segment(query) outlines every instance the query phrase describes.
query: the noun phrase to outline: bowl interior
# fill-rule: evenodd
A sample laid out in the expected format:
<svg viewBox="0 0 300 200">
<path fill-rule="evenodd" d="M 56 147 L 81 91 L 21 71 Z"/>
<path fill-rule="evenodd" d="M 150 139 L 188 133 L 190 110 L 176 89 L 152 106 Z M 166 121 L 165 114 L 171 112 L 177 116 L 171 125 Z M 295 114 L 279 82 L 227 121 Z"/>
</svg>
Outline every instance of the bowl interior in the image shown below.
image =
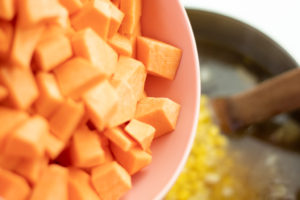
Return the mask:
<svg viewBox="0 0 300 200">
<path fill-rule="evenodd" d="M 182 59 L 176 77 L 174 81 L 170 81 L 150 76 L 147 77 L 146 86 L 146 91 L 149 96 L 160 97 L 168 97 L 182 105 L 176 129 L 173 133 L 165 135 L 154 141 L 151 149 L 153 153 L 153 158 L 152 162 L 149 166 L 133 177 L 133 188 L 122 200 L 143 199 L 161 199 L 170 188 L 176 179 L 185 162 L 191 148 L 197 122 L 200 99 L 200 85 L 198 57 L 193 35 L 186 13 L 184 9 L 177 0 L 171 2 L 167 0 L 143 0 L 142 31 L 143 35 L 160 40 L 178 47 L 183 50 Z"/>
</svg>

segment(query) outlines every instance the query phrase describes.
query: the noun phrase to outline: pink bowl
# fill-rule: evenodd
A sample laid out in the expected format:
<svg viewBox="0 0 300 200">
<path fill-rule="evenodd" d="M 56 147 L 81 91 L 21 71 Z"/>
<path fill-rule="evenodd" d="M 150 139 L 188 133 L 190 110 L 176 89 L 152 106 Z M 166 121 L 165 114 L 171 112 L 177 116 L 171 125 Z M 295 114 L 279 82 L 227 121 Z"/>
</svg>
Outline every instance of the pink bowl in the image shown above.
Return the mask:
<svg viewBox="0 0 300 200">
<path fill-rule="evenodd" d="M 184 165 L 192 146 L 197 123 L 200 99 L 200 77 L 198 57 L 193 33 L 188 18 L 184 9 L 178 0 L 143 0 L 142 31 L 143 35 L 163 41 L 176 46 L 183 50 L 183 55 L 177 75 L 174 81 L 169 81 L 154 77 L 148 77 L 146 84 L 146 91 L 149 96 L 162 97 L 168 97 L 177 102 L 182 106 L 176 130 L 172 133 L 155 140 L 151 148 L 153 152 L 153 158 L 152 162 L 149 166 L 133 177 L 133 188 L 122 200 L 133 200 L 162 199 L 175 181 Z"/>
</svg>

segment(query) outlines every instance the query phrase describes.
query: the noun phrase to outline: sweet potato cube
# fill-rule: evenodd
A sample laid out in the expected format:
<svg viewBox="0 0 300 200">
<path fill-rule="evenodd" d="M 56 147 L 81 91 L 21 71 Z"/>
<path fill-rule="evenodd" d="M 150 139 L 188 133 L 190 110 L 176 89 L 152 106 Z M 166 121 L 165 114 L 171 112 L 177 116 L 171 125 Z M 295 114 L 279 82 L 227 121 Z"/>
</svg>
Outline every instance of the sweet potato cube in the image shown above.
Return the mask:
<svg viewBox="0 0 300 200">
<path fill-rule="evenodd" d="M 117 33 L 118 30 L 124 17 L 124 13 L 117 8 L 119 7 L 117 7 L 112 3 L 110 3 L 111 14 L 111 18 L 109 30 L 108 37 L 110 37 Z"/>
<path fill-rule="evenodd" d="M 50 129 L 55 136 L 61 140 L 65 142 L 69 140 L 71 137 L 73 132 L 74 132 L 81 120 L 84 115 L 84 107 L 82 103 L 79 103 L 74 101 L 70 99 L 66 99 L 68 100 L 64 101 L 54 114 L 50 117 L 49 121 Z"/>
<path fill-rule="evenodd" d="M 139 143 L 143 150 L 150 148 L 150 146 L 154 137 L 155 132 L 155 128 L 148 124 L 141 122 L 137 120 L 133 119 L 126 125 L 125 130 L 135 141 Z"/>
<path fill-rule="evenodd" d="M 122 23 L 120 28 L 120 32 L 124 34 L 129 34 L 127 35 L 133 34 L 135 28 L 139 22 L 140 20 L 142 9 L 142 0 L 120 0 L 120 9 L 125 15 Z"/>
<path fill-rule="evenodd" d="M 8 89 L 9 93 L 9 97 L 12 101 L 15 107 L 20 109 L 24 109 L 24 110 L 30 107 L 33 102 L 38 98 L 38 89 L 31 71 L 28 69 L 20 68 L 13 66 L 6 66 L 4 67 L 0 67 L 0 82 L 2 82 L 4 86 Z"/>
<path fill-rule="evenodd" d="M 96 67 L 91 64 L 85 59 L 79 57 L 75 57 L 66 62 L 58 67 L 54 70 L 54 73 L 58 82 L 59 87 L 64 96 L 69 96 L 75 98 L 79 97 L 80 95 L 93 86 L 98 82 L 103 79 L 105 75 Z"/>
<path fill-rule="evenodd" d="M 167 98 L 160 98 L 148 97 L 140 100 L 137 106 L 136 112 L 135 115 L 135 119 L 136 119 L 145 123 L 149 124 L 155 128 L 155 138 L 156 138 L 170 132 L 174 130 L 176 125 L 180 110 L 180 105 L 171 100 Z"/>
<path fill-rule="evenodd" d="M 112 75 L 115 71 L 116 67 L 116 64 L 118 60 L 118 54 L 102 39 L 92 30 L 92 29 L 88 28 L 78 32 L 73 36 L 72 40 L 72 44 L 74 51 L 75 55 L 82 57 L 90 61 L 94 66 L 98 67 L 100 72 L 104 74 L 108 77 Z"/>
<path fill-rule="evenodd" d="M 118 33 L 117 33 L 112 36 L 112 37 L 108 39 L 108 42 L 112 47 L 119 55 L 128 56 L 132 56 L 133 47 L 132 49 L 132 43 L 127 37 L 122 35 Z"/>
<path fill-rule="evenodd" d="M 65 143 L 59 139 L 49 132 L 49 133 L 45 135 L 45 150 L 48 157 L 53 160 L 62 152 L 64 147 L 65 147 Z"/>
<path fill-rule="evenodd" d="M 117 68 L 115 73 L 113 77 L 113 79 L 127 81 L 130 85 L 135 93 L 135 96 L 138 100 L 143 93 L 146 76 L 146 71 L 144 65 L 140 62 L 132 58 L 123 56 L 120 56 L 119 60 L 117 64 Z"/>
<path fill-rule="evenodd" d="M 103 134 L 112 142 L 120 148 L 125 151 L 127 151 L 134 146 L 135 146 L 136 143 L 135 142 L 132 138 L 128 137 L 130 136 L 120 128 L 118 127 L 114 127 L 116 128 L 108 129 Z"/>
<path fill-rule="evenodd" d="M 80 128 L 76 130 L 73 136 L 71 143 L 70 149 L 72 164 L 77 167 L 85 168 L 89 168 L 94 167 L 103 163 L 104 163 L 105 159 L 105 155 L 104 151 L 101 146 L 101 144 L 96 131 L 91 131 L 86 127 L 80 127 Z"/>
<path fill-rule="evenodd" d="M 5 59 L 10 56 L 9 55 L 11 47 L 13 36 L 13 26 L 10 22 L 4 21 L 0 21 L 0 55 L 0 59 Z M 0 4 L 0 14 L 1 12 L 1 2 L 5 2 L 6 1 L 1 1 Z"/>
<path fill-rule="evenodd" d="M 68 200 L 68 171 L 66 168 L 53 164 L 48 166 L 43 172 L 39 180 L 32 190 L 32 194 L 30 199 L 28 200 L 42 200 L 40 199 L 49 200 L 55 199 L 64 200 Z"/>
<path fill-rule="evenodd" d="M 47 121 L 43 118 L 39 116 L 34 116 L 29 119 L 23 123 L 13 131 L 7 140 L 5 146 L 5 152 L 9 155 L 15 156 L 23 158 L 35 158 L 43 156 L 45 151 L 44 137 L 48 130 L 48 125 Z"/>
<path fill-rule="evenodd" d="M 114 127 L 122 124 L 128 121 L 134 117 L 135 112 L 136 108 L 137 100 L 135 97 L 135 94 L 133 90 L 128 83 L 124 81 L 114 80 L 111 83 L 119 97 L 123 98 L 119 102 L 118 100 L 118 104 L 116 112 L 113 115 L 109 121 L 108 126 L 110 127 Z"/>
<path fill-rule="evenodd" d="M 11 54 L 10 56 L 12 61 L 18 65 L 24 68 L 29 68 L 32 57 L 36 46 L 45 28 L 45 25 L 41 24 L 33 25 L 35 26 L 25 27 L 21 26 L 17 21 L 17 25 L 15 27 L 13 40 L 11 50 Z"/>
<path fill-rule="evenodd" d="M 0 197 L 4 199 L 11 200 L 24 200 L 28 199 L 30 192 L 30 188 L 26 181 L 20 176 L 17 175 L 9 171 L 0 168 Z"/>
<path fill-rule="evenodd" d="M 8 91 L 7 90 L 4 86 L 0 85 L 0 102 L 5 99 L 8 95 Z"/>
<path fill-rule="evenodd" d="M 152 156 L 144 151 L 138 147 L 134 147 L 126 151 L 123 150 L 114 144 L 112 144 L 111 147 L 113 154 L 115 157 L 115 158 L 120 165 L 125 168 L 130 175 L 132 175 L 136 173 L 151 163 L 152 160 Z"/>
<path fill-rule="evenodd" d="M 89 174 L 82 170 L 74 168 L 69 168 L 69 177 L 68 181 L 69 195 L 69 200 L 87 200 L 85 199 L 92 200 L 100 200 L 100 198 L 94 189 L 91 183 L 91 178 Z"/>
<path fill-rule="evenodd" d="M 145 37 L 139 36 L 137 39 L 137 59 L 144 63 L 148 73 L 153 75 L 171 80 L 174 80 L 178 67 L 180 63 L 182 52 L 179 48 L 173 46 L 160 41 Z"/>
<path fill-rule="evenodd" d="M 35 108 L 38 114 L 39 114 L 45 117 L 45 118 L 49 118 L 53 113 L 60 105 L 63 101 L 63 98 L 58 87 L 57 81 L 56 80 L 53 74 L 41 72 L 36 75 L 36 79 L 40 94 L 36 102 L 35 103 Z"/>
<path fill-rule="evenodd" d="M 40 42 L 38 43 L 36 47 L 34 57 L 35 55 L 35 60 L 40 69 L 44 71 L 49 71 L 53 69 L 57 66 L 65 61 L 72 56 L 72 49 L 70 41 L 68 37 L 62 32 L 58 33 L 57 33 L 51 37 L 49 37 L 46 39 L 42 38 Z"/>
<path fill-rule="evenodd" d="M 92 0 L 94 1 L 89 1 L 85 3 L 82 9 L 71 18 L 71 23 L 75 30 L 81 30 L 89 27 L 93 29 L 97 34 L 105 40 L 106 40 L 108 36 L 111 18 L 111 12 L 110 3 L 109 1 L 97 0 Z"/>
<path fill-rule="evenodd" d="M 14 171 L 26 179 L 27 179 L 27 181 L 33 185 L 34 185 L 38 182 L 43 170 L 46 169 L 46 168 L 48 164 L 48 158 L 46 157 L 43 157 L 39 158 L 34 158 L 22 159 L 18 166 L 14 169 Z"/>
<path fill-rule="evenodd" d="M 23 111 L 12 109 L 6 107 L 0 106 L 0 120 L 1 124 L 0 129 L 0 144 L 1 144 L 4 137 L 8 134 L 16 127 L 22 123 L 29 118 L 29 117 L 27 113 Z"/>
<path fill-rule="evenodd" d="M 120 166 L 117 162 L 111 162 L 99 166 L 99 167 L 92 169 L 92 176 L 91 174 L 92 183 L 102 200 L 107 200 L 118 199 L 131 189 L 132 185 L 131 182 L 131 178 L 124 168 Z"/>
<path fill-rule="evenodd" d="M 56 18 L 62 17 L 61 16 L 62 12 L 66 12 L 66 9 L 60 4 L 58 0 L 38 0 L 40 1 L 32 0 L 21 0 L 23 1 L 18 1 L 18 20 L 20 20 L 21 25 L 29 27 L 39 23 L 42 22 L 48 22 Z"/>
<path fill-rule="evenodd" d="M 78 11 L 83 7 L 83 3 L 79 0 L 59 0 L 62 5 L 67 9 L 70 15 L 71 15 Z"/>
<path fill-rule="evenodd" d="M 116 112 L 117 108 L 118 99 L 118 95 L 112 85 L 106 80 L 104 80 L 97 85 L 86 92 L 83 96 L 83 100 L 86 106 L 88 114 L 89 115 L 91 120 L 100 132 L 101 131 L 105 128 L 108 122 L 115 112 Z"/>
<path fill-rule="evenodd" d="M 0 19 L 6 20 L 8 21 L 12 20 L 16 12 L 15 4 L 15 0 L 1 0 L 0 3 Z"/>
</svg>

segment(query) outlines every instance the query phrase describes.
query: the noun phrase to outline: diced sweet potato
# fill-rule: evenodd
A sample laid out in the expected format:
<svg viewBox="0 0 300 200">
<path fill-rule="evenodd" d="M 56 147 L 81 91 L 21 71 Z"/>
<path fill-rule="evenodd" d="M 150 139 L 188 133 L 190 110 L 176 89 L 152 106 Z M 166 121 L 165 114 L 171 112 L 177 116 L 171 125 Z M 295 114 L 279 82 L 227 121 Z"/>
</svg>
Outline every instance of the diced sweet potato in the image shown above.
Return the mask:
<svg viewBox="0 0 300 200">
<path fill-rule="evenodd" d="M 136 99 L 140 99 L 140 97 L 142 94 L 144 90 L 144 86 L 146 77 L 146 71 L 144 65 L 140 62 L 132 58 L 128 57 L 120 56 L 119 60 L 117 64 L 117 68 L 115 73 L 113 77 L 113 79 L 127 81 L 130 85 L 135 93 L 135 95 Z"/>
<path fill-rule="evenodd" d="M 105 40 L 106 40 L 108 36 L 111 18 L 111 13 L 110 2 L 108 1 L 98 0 L 94 0 L 92 1 L 88 1 L 88 2 L 84 4 L 83 8 L 71 18 L 71 23 L 75 29 L 76 31 L 81 30 L 90 27 L 101 37 Z"/>
<path fill-rule="evenodd" d="M 61 105 L 54 114 L 50 117 L 49 122 L 50 128 L 53 134 L 58 138 L 65 142 L 67 142 L 71 137 L 73 132 L 74 132 L 82 118 L 84 114 L 84 107 L 82 103 L 78 103 L 70 99 L 67 99 L 66 101 L 61 104 Z"/>
<path fill-rule="evenodd" d="M 109 121 L 108 126 L 110 127 L 114 127 L 123 124 L 123 123 L 128 121 L 134 117 L 135 112 L 136 108 L 137 100 L 135 97 L 135 94 L 129 84 L 125 81 L 113 80 L 112 83 L 111 83 L 118 95 L 118 96 L 122 98 L 122 100 L 118 101 L 118 104 L 116 112 L 113 115 Z"/>
<path fill-rule="evenodd" d="M 38 98 L 38 89 L 31 71 L 29 69 L 14 67 L 16 66 L 6 66 L 4 67 L 0 67 L 0 82 L 2 82 L 4 86 L 5 85 L 9 92 L 9 97 L 12 101 L 15 107 L 19 108 L 20 109 L 24 109 L 24 110 L 30 107 L 34 101 Z"/>
<path fill-rule="evenodd" d="M 46 168 L 48 164 L 48 158 L 46 157 L 43 157 L 39 158 L 34 158 L 22 159 L 18 166 L 17 165 L 14 171 L 26 179 L 33 185 L 34 185 L 38 182 L 43 170 L 46 169 Z"/>
<path fill-rule="evenodd" d="M 131 57 L 132 55 L 132 43 L 127 37 L 122 35 L 118 33 L 117 33 L 112 36 L 112 37 L 108 39 L 108 42 L 116 52 L 120 55 L 127 56 Z"/>
<path fill-rule="evenodd" d="M 118 163 L 114 161 L 114 162 L 107 163 L 93 169 L 91 177 L 92 177 L 92 183 L 102 200 L 107 200 L 118 199 L 129 190 L 132 186 L 131 182 L 131 178 L 124 168 L 121 167 Z"/>
<path fill-rule="evenodd" d="M 30 64 L 33 54 L 35 48 L 45 28 L 45 25 L 41 24 L 33 25 L 35 26 L 25 27 L 21 26 L 19 22 L 15 27 L 13 40 L 11 50 L 11 54 L 10 56 L 12 61 L 18 65 L 24 68 L 29 68 Z M 18 1 L 21 2 L 23 1 Z"/>
<path fill-rule="evenodd" d="M 75 98 L 79 97 L 86 91 L 96 84 L 98 82 L 104 79 L 105 75 L 96 67 L 92 65 L 85 59 L 79 57 L 75 57 L 66 62 L 55 69 L 54 72 L 59 85 L 59 87 L 64 96 L 69 96 Z"/>
<path fill-rule="evenodd" d="M 144 63 L 148 73 L 153 75 L 171 80 L 174 80 L 178 67 L 180 63 L 182 52 L 179 48 L 175 47 L 160 41 L 145 37 L 139 36 L 137 39 L 137 59 Z"/>
<path fill-rule="evenodd" d="M 126 151 L 123 150 L 114 144 L 112 144 L 111 147 L 113 154 L 120 165 L 125 168 L 130 175 L 132 175 L 136 173 L 151 163 L 152 159 L 152 156 L 144 151 L 138 147 L 134 147 Z"/>
<path fill-rule="evenodd" d="M 6 58 L 10 56 L 9 55 L 10 51 L 13 37 L 13 26 L 10 22 L 4 21 L 0 21 L 0 55 L 0 59 L 8 59 Z M 1 10 L 1 3 L 5 2 L 5 0 L 0 2 L 0 13 L 2 13 Z"/>
<path fill-rule="evenodd" d="M 5 87 L 1 85 L 0 86 L 0 102 L 5 99 L 8 95 L 8 91 L 7 91 L 6 87 Z"/>
<path fill-rule="evenodd" d="M 160 98 L 148 97 L 140 100 L 137 106 L 136 112 L 135 115 L 135 119 L 146 123 L 151 125 L 152 126 L 156 129 L 155 134 L 155 138 L 156 138 L 170 132 L 174 130 L 176 125 L 180 110 L 180 105 L 171 100 L 167 98 Z"/>
<path fill-rule="evenodd" d="M 136 144 L 133 139 L 130 138 L 121 128 L 117 127 L 111 129 L 107 129 L 104 133 L 105 136 L 112 142 L 120 148 L 125 151 L 127 151 L 131 148 L 136 145 Z"/>
<path fill-rule="evenodd" d="M 54 136 L 54 135 L 49 132 L 49 133 L 45 135 L 45 150 L 48 157 L 53 160 L 62 152 L 64 147 L 65 147 L 65 143 L 60 140 Z"/>
<path fill-rule="evenodd" d="M 106 80 L 104 80 L 97 85 L 86 92 L 83 96 L 83 100 L 86 106 L 88 114 L 89 115 L 91 120 L 100 132 L 101 131 L 105 128 L 110 119 L 116 111 L 117 110 L 118 96 L 118 95 L 112 85 Z"/>
<path fill-rule="evenodd" d="M 124 13 L 118 9 L 118 7 L 112 3 L 110 3 L 111 14 L 111 18 L 109 30 L 108 37 L 110 37 L 117 33 L 118 30 L 124 17 Z"/>
<path fill-rule="evenodd" d="M 122 23 L 120 28 L 120 32 L 124 34 L 133 34 L 135 28 L 139 22 L 140 20 L 142 9 L 142 0 L 120 0 L 120 10 L 125 14 L 124 19 Z"/>
<path fill-rule="evenodd" d="M 68 200 L 68 171 L 66 168 L 53 164 L 52 165 L 48 165 L 50 166 L 44 170 L 40 178 L 40 179 L 33 189 L 32 194 L 30 200 L 42 200 L 40 199 L 47 200 Z"/>
<path fill-rule="evenodd" d="M 59 0 L 62 5 L 67 9 L 70 15 L 73 14 L 78 11 L 83 7 L 83 3 L 79 0 Z"/>
<path fill-rule="evenodd" d="M 74 168 L 69 168 L 69 177 L 68 181 L 69 195 L 69 200 L 87 200 L 85 199 L 92 200 L 100 200 L 100 197 L 98 196 L 91 183 L 91 179 L 89 174 L 88 174 L 82 170 Z"/>
<path fill-rule="evenodd" d="M 7 140 L 5 146 L 4 145 L 5 151 L 8 155 L 16 156 L 24 158 L 32 158 L 32 159 L 43 156 L 45 151 L 45 147 L 44 138 L 45 134 L 47 134 L 48 130 L 48 125 L 47 121 L 43 118 L 39 116 L 34 116 L 29 119 L 23 123 L 13 131 Z"/>
<path fill-rule="evenodd" d="M 7 21 L 12 20 L 15 15 L 16 11 L 15 4 L 15 0 L 1 0 L 0 3 L 0 19 L 7 20 Z"/>
<path fill-rule="evenodd" d="M 72 49 L 70 41 L 68 37 L 62 32 L 58 33 L 60 32 L 57 33 L 51 37 L 47 37 L 47 39 L 42 38 L 40 42 L 37 45 L 35 51 L 34 57 L 36 62 L 40 69 L 44 70 L 45 71 L 49 71 L 53 69 L 57 66 L 65 61 L 72 56 Z"/>
<path fill-rule="evenodd" d="M 29 118 L 27 117 L 29 117 L 27 113 L 23 111 L 17 110 L 12 109 L 1 106 L 0 107 L 0 120 L 1 124 L 0 129 L 0 147 L 2 142 L 2 141 L 5 136 L 10 133 L 13 129 Z"/>
<path fill-rule="evenodd" d="M 36 79 L 40 94 L 39 97 L 35 103 L 35 108 L 38 114 L 39 114 L 45 117 L 45 118 L 49 118 L 53 113 L 61 104 L 63 102 L 63 98 L 58 87 L 56 80 L 53 74 L 40 72 L 36 75 Z"/>
<path fill-rule="evenodd" d="M 109 77 L 114 73 L 116 69 L 116 65 L 118 58 L 118 54 L 102 39 L 101 39 L 92 29 L 88 28 L 78 32 L 73 36 L 72 40 L 72 44 L 74 51 L 75 55 L 85 58 L 91 62 L 94 66 L 98 67 L 101 73 L 105 74 L 108 78 Z"/>
<path fill-rule="evenodd" d="M 11 172 L 0 168 L 0 197 L 4 199 L 11 200 L 26 200 L 29 196 L 30 192 L 30 188 L 26 181 L 20 176 L 17 175 Z"/>
<path fill-rule="evenodd" d="M 137 120 L 133 119 L 126 125 L 125 130 L 133 139 L 139 143 L 143 150 L 149 149 L 151 144 L 154 137 L 155 132 L 155 128 L 148 124 L 141 122 Z"/>
<path fill-rule="evenodd" d="M 99 140 L 98 135 L 96 131 L 91 131 L 86 127 L 80 127 L 80 128 L 76 130 L 73 136 L 71 143 L 70 149 L 72 164 L 77 167 L 85 168 L 89 168 L 94 167 L 103 163 L 104 163 L 105 159 L 105 155 L 104 151 L 101 146 L 101 144 Z"/>
</svg>

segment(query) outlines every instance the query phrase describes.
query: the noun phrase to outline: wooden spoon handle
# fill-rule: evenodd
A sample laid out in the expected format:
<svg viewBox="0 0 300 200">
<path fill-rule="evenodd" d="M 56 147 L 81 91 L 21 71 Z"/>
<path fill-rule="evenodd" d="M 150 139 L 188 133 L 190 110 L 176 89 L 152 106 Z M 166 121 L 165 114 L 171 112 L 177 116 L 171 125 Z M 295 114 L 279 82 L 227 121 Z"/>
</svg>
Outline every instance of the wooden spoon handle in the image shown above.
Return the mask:
<svg viewBox="0 0 300 200">
<path fill-rule="evenodd" d="M 212 104 L 222 127 L 224 131 L 229 132 L 251 124 L 263 121 L 277 114 L 291 111 L 300 107 L 300 69 L 294 69 L 276 77 L 265 81 L 250 90 L 231 97 L 225 98 L 213 99 Z"/>
</svg>

